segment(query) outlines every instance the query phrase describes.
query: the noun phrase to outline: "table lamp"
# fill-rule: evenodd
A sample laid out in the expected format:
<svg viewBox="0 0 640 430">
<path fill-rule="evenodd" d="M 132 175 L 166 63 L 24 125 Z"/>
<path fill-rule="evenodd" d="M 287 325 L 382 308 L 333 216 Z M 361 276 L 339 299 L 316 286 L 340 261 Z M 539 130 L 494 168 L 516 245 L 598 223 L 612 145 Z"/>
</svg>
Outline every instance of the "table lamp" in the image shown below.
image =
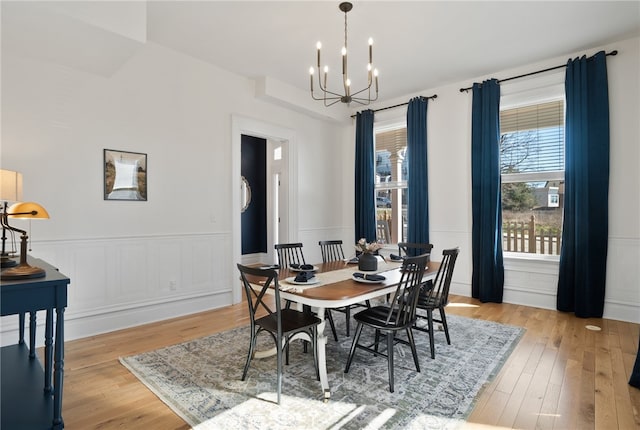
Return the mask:
<svg viewBox="0 0 640 430">
<path fill-rule="evenodd" d="M 8 218 L 46 219 L 48 219 L 49 215 L 44 207 L 34 202 L 21 202 L 13 205 L 2 215 L 2 223 L 3 229 L 5 229 L 21 233 L 21 240 L 20 261 L 16 266 L 3 269 L 0 275 L 0 280 L 16 280 L 45 277 L 45 270 L 41 268 L 29 265 L 27 262 L 27 241 L 28 237 L 26 231 L 13 227 L 8 224 Z"/>
<path fill-rule="evenodd" d="M 17 202 L 22 200 L 22 175 L 21 173 L 9 170 L 1 169 L 0 172 L 0 202 L 1 200 L 0 208 L 1 212 L 0 217 L 2 220 L 2 245 L 0 255 L 1 268 L 16 266 L 18 264 L 16 260 L 10 258 L 10 254 L 6 251 L 7 229 L 5 228 L 8 205 L 9 202 Z"/>
</svg>

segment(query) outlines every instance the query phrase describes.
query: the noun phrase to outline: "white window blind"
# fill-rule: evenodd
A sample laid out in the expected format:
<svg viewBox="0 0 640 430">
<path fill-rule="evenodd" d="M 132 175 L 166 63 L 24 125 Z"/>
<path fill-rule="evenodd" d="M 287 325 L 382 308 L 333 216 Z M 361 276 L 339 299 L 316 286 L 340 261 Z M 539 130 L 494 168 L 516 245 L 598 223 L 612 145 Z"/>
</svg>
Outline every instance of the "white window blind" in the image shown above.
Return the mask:
<svg viewBox="0 0 640 430">
<path fill-rule="evenodd" d="M 558 171 L 564 170 L 564 100 L 556 100 L 556 101 L 504 110 L 500 114 L 501 142 L 501 168 L 503 173 L 516 173 Z"/>
</svg>

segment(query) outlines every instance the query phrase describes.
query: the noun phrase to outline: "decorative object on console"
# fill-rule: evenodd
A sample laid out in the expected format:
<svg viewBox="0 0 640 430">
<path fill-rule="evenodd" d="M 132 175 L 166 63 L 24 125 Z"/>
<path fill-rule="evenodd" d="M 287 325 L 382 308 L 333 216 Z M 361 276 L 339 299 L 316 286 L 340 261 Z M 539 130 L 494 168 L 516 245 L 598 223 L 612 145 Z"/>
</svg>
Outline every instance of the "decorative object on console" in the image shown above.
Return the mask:
<svg viewBox="0 0 640 430">
<path fill-rule="evenodd" d="M 2 211 L 0 215 L 2 218 L 2 246 L 0 256 L 2 268 L 17 266 L 17 261 L 16 261 L 10 257 L 10 253 L 6 251 L 7 230 L 5 227 L 6 220 L 5 220 L 8 208 L 8 203 L 20 201 L 22 198 L 22 174 L 14 171 L 2 169 L 0 172 L 0 201 L 2 201 Z"/>
<path fill-rule="evenodd" d="M 378 98 L 378 70 L 373 68 L 372 57 L 372 50 L 373 40 L 369 38 L 368 64 L 367 65 L 367 86 L 362 89 L 355 92 L 351 92 L 351 81 L 348 75 L 347 14 L 353 7 L 352 3 L 346 2 L 340 3 L 339 8 L 344 14 L 345 25 L 344 26 L 344 45 L 342 48 L 342 76 L 343 92 L 339 93 L 333 92 L 327 89 L 328 66 L 324 65 L 323 75 L 322 79 L 320 78 L 321 58 L 321 42 L 317 42 L 317 56 L 318 86 L 322 93 L 321 97 L 314 96 L 314 78 L 315 71 L 313 67 L 309 68 L 310 76 L 310 87 L 313 100 L 322 100 L 327 107 L 339 102 L 346 103 L 348 106 L 352 101 L 363 105 L 367 105 Z M 375 80 L 375 97 L 371 98 L 371 86 Z M 357 96 L 366 91 L 366 96 Z"/>
<path fill-rule="evenodd" d="M 5 280 L 15 280 L 44 277 L 45 273 L 44 269 L 38 267 L 32 266 L 27 263 L 27 244 L 28 236 L 26 231 L 13 227 L 8 224 L 8 218 L 41 219 L 49 219 L 49 215 L 44 207 L 34 202 L 21 202 L 13 205 L 6 211 L 2 215 L 2 225 L 3 229 L 21 233 L 21 241 L 20 260 L 17 266 L 4 269 L 1 273 L 0 279 Z"/>
</svg>

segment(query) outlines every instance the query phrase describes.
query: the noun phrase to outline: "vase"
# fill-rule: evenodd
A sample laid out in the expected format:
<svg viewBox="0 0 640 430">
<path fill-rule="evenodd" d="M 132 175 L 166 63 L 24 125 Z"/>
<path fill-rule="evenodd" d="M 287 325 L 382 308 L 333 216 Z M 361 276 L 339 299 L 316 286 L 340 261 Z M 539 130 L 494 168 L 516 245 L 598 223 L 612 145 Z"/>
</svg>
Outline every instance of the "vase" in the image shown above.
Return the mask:
<svg viewBox="0 0 640 430">
<path fill-rule="evenodd" d="M 376 271 L 377 269 L 378 261 L 376 257 L 372 254 L 368 253 L 363 253 L 359 256 L 358 263 L 358 269 L 362 271 Z"/>
</svg>

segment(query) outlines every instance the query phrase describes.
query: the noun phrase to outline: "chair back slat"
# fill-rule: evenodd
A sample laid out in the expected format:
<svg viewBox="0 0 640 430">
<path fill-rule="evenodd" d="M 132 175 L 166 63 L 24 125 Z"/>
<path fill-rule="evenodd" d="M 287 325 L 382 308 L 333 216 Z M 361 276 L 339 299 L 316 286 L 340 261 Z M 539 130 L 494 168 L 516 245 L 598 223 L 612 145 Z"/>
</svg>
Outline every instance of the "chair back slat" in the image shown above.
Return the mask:
<svg viewBox="0 0 640 430">
<path fill-rule="evenodd" d="M 278 277 L 278 273 L 272 269 L 263 269 L 250 267 L 237 264 L 245 292 L 249 309 L 249 314 L 252 328 L 254 326 L 257 314 L 265 315 L 269 315 L 276 319 L 278 323 L 279 332 L 281 332 L 281 323 L 280 316 L 281 310 Z M 275 311 L 264 301 L 267 292 L 272 286 L 275 297 Z"/>
<path fill-rule="evenodd" d="M 418 300 L 420 288 L 429 254 L 423 254 L 418 256 L 406 258 L 403 262 L 401 279 L 394 293 L 386 322 L 398 326 L 407 326 L 412 324 L 416 317 L 416 307 Z"/>
<path fill-rule="evenodd" d="M 448 297 L 453 273 L 458 254 L 459 254 L 459 248 L 443 249 L 443 257 L 437 274 L 433 283 L 433 287 L 430 291 L 426 292 L 429 303 L 432 303 L 436 306 L 445 306 L 448 302 Z"/>
<path fill-rule="evenodd" d="M 403 242 L 399 242 L 398 245 L 399 256 L 405 256 L 410 257 L 419 255 L 424 254 L 430 254 L 433 248 L 433 245 L 429 243 L 419 243 Z"/>
<path fill-rule="evenodd" d="M 275 244 L 274 247 L 277 252 L 278 258 L 278 263 L 280 267 L 284 269 L 289 267 L 292 264 L 296 264 L 301 265 L 306 264 L 302 250 L 303 244 L 301 243 L 288 243 L 284 244 Z"/>
<path fill-rule="evenodd" d="M 327 240 L 323 241 L 319 241 L 319 245 L 321 249 L 322 258 L 324 263 L 343 260 L 345 259 L 343 248 L 342 246 L 343 242 L 342 240 Z"/>
</svg>

